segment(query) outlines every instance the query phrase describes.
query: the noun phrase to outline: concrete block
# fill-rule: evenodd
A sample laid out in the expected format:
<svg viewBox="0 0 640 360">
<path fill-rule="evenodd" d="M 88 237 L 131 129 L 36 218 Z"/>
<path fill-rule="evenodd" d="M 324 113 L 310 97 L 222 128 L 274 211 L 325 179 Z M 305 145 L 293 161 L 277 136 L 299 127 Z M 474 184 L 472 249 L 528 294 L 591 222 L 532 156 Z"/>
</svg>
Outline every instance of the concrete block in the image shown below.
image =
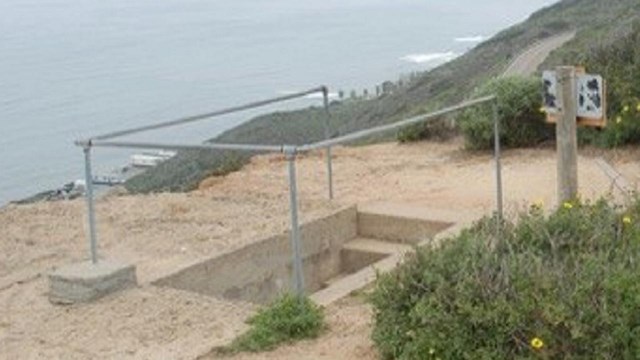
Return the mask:
<svg viewBox="0 0 640 360">
<path fill-rule="evenodd" d="M 49 274 L 49 300 L 55 304 L 69 304 L 87 302 L 93 301 L 111 293 L 131 287 L 135 287 L 137 283 L 135 266 L 133 265 L 104 261 L 100 261 L 96 264 L 87 261 L 60 268 Z"/>
</svg>

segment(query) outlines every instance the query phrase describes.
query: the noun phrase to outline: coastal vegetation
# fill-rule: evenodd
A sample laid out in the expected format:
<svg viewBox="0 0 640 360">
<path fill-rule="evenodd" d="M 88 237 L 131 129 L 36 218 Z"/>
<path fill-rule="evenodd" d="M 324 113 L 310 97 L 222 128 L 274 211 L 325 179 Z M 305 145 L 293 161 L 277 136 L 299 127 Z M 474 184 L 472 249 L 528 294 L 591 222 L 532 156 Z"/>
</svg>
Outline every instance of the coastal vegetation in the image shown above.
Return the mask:
<svg viewBox="0 0 640 360">
<path fill-rule="evenodd" d="M 540 94 L 541 82 L 539 78 L 512 77 L 508 78 L 500 78 L 490 81 L 475 92 L 474 96 L 496 95 L 497 101 L 496 108 L 500 129 L 500 138 L 502 146 L 511 147 L 518 147 L 531 146 L 553 137 L 553 127 L 544 122 L 545 116 L 540 107 Z M 466 148 L 474 150 L 493 149 L 494 135 L 494 119 L 492 107 L 488 106 L 471 108 L 461 113 L 456 120 L 464 137 Z"/>
<path fill-rule="evenodd" d="M 499 75 L 516 56 L 529 46 L 538 41 L 563 32 L 576 31 L 575 38 L 553 53 L 540 68 L 549 68 L 563 63 L 587 64 L 590 72 L 602 71 L 601 67 L 590 65 L 599 63 L 595 58 L 590 62 L 581 60 L 598 48 L 605 49 L 631 32 L 634 20 L 640 17 L 637 0 L 622 0 L 611 2 L 596 0 L 565 0 L 535 13 L 522 23 L 504 30 L 453 61 L 421 74 L 415 75 L 401 87 L 395 87 L 374 97 L 370 96 L 332 102 L 330 107 L 332 135 L 345 134 L 353 131 L 393 122 L 461 101 L 478 93 L 487 82 Z M 130 192 L 141 193 L 164 191 L 184 191 L 196 188 L 203 179 L 211 175 L 224 174 L 239 168 L 248 161 L 250 154 L 225 151 L 185 151 L 163 164 L 129 180 L 125 185 Z M 269 114 L 257 117 L 212 139 L 219 142 L 234 143 L 298 144 L 324 139 L 323 123 L 325 114 L 321 107 L 312 107 L 307 109 Z M 425 130 L 423 126 L 402 130 L 395 134 L 368 139 L 368 142 L 394 139 L 397 134 L 402 141 L 422 139 L 442 132 Z M 616 136 L 612 143 L 621 142 L 624 136 Z"/>
<path fill-rule="evenodd" d="M 394 271 L 380 278 L 371 297 L 374 310 L 373 339 L 384 359 L 637 359 L 640 355 L 640 318 L 637 310 L 640 306 L 640 283 L 636 280 L 640 269 L 640 201 L 636 201 L 625 210 L 603 200 L 594 203 L 568 202 L 547 216 L 542 204 L 535 204 L 515 222 L 504 221 L 501 236 L 496 236 L 496 218 L 485 218 L 455 238 L 443 241 L 439 247 L 420 249 Z"/>
<path fill-rule="evenodd" d="M 582 60 L 574 60 L 584 64 L 591 72 L 602 74 L 607 83 L 608 126 L 602 131 L 597 131 L 593 129 L 580 129 L 580 139 L 582 143 L 606 147 L 613 147 L 640 142 L 640 84 L 636 79 L 640 78 L 640 20 L 632 24 L 633 29 L 630 33 L 620 37 L 608 45 L 596 48 L 582 56 Z"/>
<path fill-rule="evenodd" d="M 304 339 L 316 338 L 325 328 L 324 315 L 321 309 L 306 297 L 299 297 L 289 294 L 284 294 L 269 305 L 261 310 L 247 321 L 250 326 L 249 330 L 235 339 L 229 346 L 219 348 L 215 351 L 220 354 L 232 354 L 240 352 L 257 352 L 271 350 L 282 344 Z"/>
</svg>

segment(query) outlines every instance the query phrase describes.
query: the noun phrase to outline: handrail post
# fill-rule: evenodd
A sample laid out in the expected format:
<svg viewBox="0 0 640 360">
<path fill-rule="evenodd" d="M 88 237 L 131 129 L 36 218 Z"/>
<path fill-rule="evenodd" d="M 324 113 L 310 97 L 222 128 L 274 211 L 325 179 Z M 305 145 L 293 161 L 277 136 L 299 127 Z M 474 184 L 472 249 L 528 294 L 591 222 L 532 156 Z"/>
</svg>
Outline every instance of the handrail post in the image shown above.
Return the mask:
<svg viewBox="0 0 640 360">
<path fill-rule="evenodd" d="M 329 106 L 328 88 L 324 87 L 322 88 L 324 103 L 325 113 L 325 140 L 329 140 L 331 137 L 331 131 L 330 120 L 331 116 Z M 332 200 L 334 196 L 333 193 L 332 167 L 332 150 L 330 145 L 326 149 L 326 158 L 328 187 L 328 191 L 329 199 Z"/>
<path fill-rule="evenodd" d="M 297 153 L 297 147 L 287 146 L 282 148 L 288 163 L 289 186 L 290 194 L 291 229 L 291 237 L 290 241 L 293 254 L 293 274 L 294 288 L 296 295 L 300 297 L 304 296 L 304 277 L 302 263 L 299 225 L 298 218 L 298 209 L 297 188 L 296 171 L 295 164 Z"/>
<path fill-rule="evenodd" d="M 91 261 L 94 265 L 98 262 L 97 251 L 97 236 L 95 218 L 95 216 L 93 186 L 93 182 L 91 162 L 91 145 L 88 141 L 83 147 L 85 162 L 85 195 L 88 211 L 89 240 Z"/>
<path fill-rule="evenodd" d="M 497 208 L 496 231 L 498 238 L 500 237 L 503 217 L 503 191 L 502 184 L 501 161 L 500 127 L 498 109 L 497 98 L 492 101 L 492 111 L 494 130 L 494 153 L 496 177 L 496 204 Z"/>
</svg>

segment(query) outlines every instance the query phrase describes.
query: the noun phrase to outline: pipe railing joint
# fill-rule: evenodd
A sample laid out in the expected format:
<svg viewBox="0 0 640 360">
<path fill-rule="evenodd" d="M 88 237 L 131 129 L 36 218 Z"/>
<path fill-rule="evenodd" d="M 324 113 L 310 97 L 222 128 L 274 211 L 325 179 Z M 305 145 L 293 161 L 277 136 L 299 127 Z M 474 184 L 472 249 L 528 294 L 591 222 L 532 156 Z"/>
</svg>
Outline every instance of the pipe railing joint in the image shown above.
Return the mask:
<svg viewBox="0 0 640 360">
<path fill-rule="evenodd" d="M 297 146 L 287 145 L 283 145 L 282 147 L 282 151 L 284 154 L 287 160 L 291 160 L 295 159 L 298 153 L 298 149 Z"/>
<path fill-rule="evenodd" d="M 85 150 L 90 149 L 92 146 L 92 139 L 90 138 L 88 139 L 81 139 L 74 141 L 74 144 L 79 147 L 81 147 Z"/>
</svg>

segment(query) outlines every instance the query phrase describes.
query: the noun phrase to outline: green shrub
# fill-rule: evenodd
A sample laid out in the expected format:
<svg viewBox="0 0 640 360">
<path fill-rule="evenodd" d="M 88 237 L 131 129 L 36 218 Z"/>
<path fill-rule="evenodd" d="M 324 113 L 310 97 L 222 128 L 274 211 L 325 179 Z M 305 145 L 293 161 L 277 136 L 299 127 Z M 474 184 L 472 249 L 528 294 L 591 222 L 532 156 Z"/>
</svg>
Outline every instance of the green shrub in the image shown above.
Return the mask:
<svg viewBox="0 0 640 360">
<path fill-rule="evenodd" d="M 553 128 L 544 123 L 544 114 L 540 111 L 541 101 L 541 84 L 539 79 L 535 78 L 510 77 L 496 79 L 491 81 L 477 91 L 474 97 L 479 97 L 494 94 L 497 98 L 498 115 L 500 123 L 500 136 L 502 144 L 507 147 L 517 147 L 530 146 L 552 137 Z M 458 117 L 459 126 L 465 138 L 466 146 L 471 150 L 490 149 L 493 145 L 493 110 L 489 105 L 475 107 L 462 112 Z"/>
<path fill-rule="evenodd" d="M 599 131 L 592 129 L 581 130 L 579 134 L 581 143 L 591 144 L 610 148 L 633 143 L 640 143 L 640 84 L 637 80 L 640 76 L 640 22 L 635 22 L 632 31 L 616 40 L 611 44 L 594 49 L 587 54 L 584 62 L 589 73 L 601 74 L 607 82 L 607 99 L 609 123 L 603 131 Z"/>
<path fill-rule="evenodd" d="M 271 350 L 283 343 L 290 342 L 297 340 L 317 337 L 325 327 L 323 311 L 309 299 L 305 297 L 301 298 L 290 294 L 284 294 L 267 307 L 261 310 L 247 322 L 252 326 L 248 331 L 237 338 L 227 347 L 219 348 L 218 353 L 235 353 L 244 351 L 255 352 Z"/>
<path fill-rule="evenodd" d="M 421 249 L 395 271 L 380 278 L 372 295 L 375 318 L 373 338 L 384 359 L 640 359 L 640 202 L 623 213 L 603 200 L 593 204 L 570 203 L 546 217 L 538 207 L 521 216 L 517 224 L 505 222 L 501 241 L 495 238 L 495 219 L 487 218 L 436 249 Z"/>
<path fill-rule="evenodd" d="M 622 108 L 619 113 L 611 118 L 611 122 L 603 135 L 604 135 L 607 146 L 611 147 L 615 147 L 626 144 L 636 143 L 640 143 L 640 99 L 636 98 L 626 98 L 623 103 Z"/>
<path fill-rule="evenodd" d="M 425 123 L 420 123 L 405 127 L 399 130 L 396 137 L 399 142 L 412 142 L 429 139 L 431 140 L 444 141 L 448 140 L 458 135 L 458 131 L 456 127 L 451 124 L 445 116 Z"/>
<path fill-rule="evenodd" d="M 224 175 L 238 170 L 248 162 L 250 158 L 249 154 L 236 151 L 222 150 L 202 150 L 194 151 L 180 151 L 175 157 L 128 179 L 125 183 L 125 188 L 131 193 L 145 193 L 167 191 L 189 191 L 197 188 L 201 181 L 210 176 Z M 158 173 L 165 174 L 158 177 Z"/>
<path fill-rule="evenodd" d="M 613 148 L 629 144 L 635 144 L 640 143 L 640 99 L 636 100 L 630 99 L 621 108 L 620 112 L 610 111 L 607 127 L 605 129 L 583 128 L 578 128 L 578 137 L 581 145 L 588 144 L 608 148 Z"/>
</svg>

